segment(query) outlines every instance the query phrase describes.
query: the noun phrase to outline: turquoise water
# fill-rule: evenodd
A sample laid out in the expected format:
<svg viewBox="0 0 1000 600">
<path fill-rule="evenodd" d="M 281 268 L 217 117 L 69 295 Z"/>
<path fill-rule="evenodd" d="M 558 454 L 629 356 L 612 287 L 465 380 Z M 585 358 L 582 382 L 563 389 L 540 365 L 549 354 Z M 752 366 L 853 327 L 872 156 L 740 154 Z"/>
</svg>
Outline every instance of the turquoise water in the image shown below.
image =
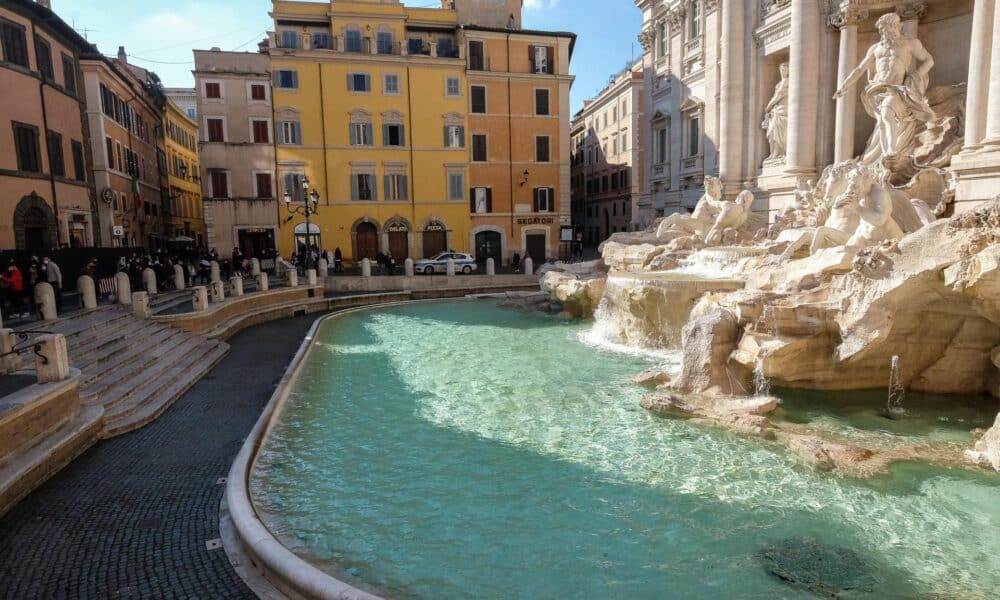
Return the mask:
<svg viewBox="0 0 1000 600">
<path fill-rule="evenodd" d="M 991 597 L 1000 586 L 1000 481 L 987 475 L 908 464 L 895 468 L 891 478 L 862 482 L 816 473 L 784 453 L 723 432 L 652 415 L 637 406 L 643 391 L 628 380 L 654 360 L 596 349 L 579 341 L 589 325 L 497 307 L 488 302 L 448 302 L 409 305 L 350 314 L 323 322 L 293 396 L 261 452 L 250 484 L 254 501 L 267 526 L 291 549 L 329 572 L 392 597 L 433 598 L 525 598 L 810 597 L 809 593 L 770 574 L 760 557 L 770 548 L 813 544 L 851 555 L 841 566 L 866 584 L 849 597 Z M 786 417 L 801 420 L 843 419 L 833 411 L 812 412 L 798 399 Z"/>
</svg>

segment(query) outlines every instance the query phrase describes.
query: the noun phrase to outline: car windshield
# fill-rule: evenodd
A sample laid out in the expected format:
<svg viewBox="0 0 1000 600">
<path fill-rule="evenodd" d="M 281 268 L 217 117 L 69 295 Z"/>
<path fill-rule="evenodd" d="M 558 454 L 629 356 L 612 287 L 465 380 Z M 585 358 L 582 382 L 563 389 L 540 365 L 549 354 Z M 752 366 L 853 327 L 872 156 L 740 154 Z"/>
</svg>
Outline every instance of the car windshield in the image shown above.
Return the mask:
<svg viewBox="0 0 1000 600">
<path fill-rule="evenodd" d="M 450 257 L 450 253 L 446 252 L 442 252 L 435 256 L 432 260 L 445 260 L 449 258 Z"/>
</svg>

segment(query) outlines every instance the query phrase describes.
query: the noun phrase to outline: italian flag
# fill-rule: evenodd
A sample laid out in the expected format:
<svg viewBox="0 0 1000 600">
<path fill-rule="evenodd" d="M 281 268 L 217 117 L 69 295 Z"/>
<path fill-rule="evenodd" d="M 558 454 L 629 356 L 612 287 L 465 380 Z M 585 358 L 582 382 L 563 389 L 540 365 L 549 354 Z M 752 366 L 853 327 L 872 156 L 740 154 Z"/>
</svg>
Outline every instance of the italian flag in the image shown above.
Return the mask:
<svg viewBox="0 0 1000 600">
<path fill-rule="evenodd" d="M 133 177 L 131 183 L 131 190 L 133 194 L 135 208 L 137 212 L 141 208 L 142 204 L 142 199 L 141 195 L 139 191 L 139 183 L 137 177 Z"/>
</svg>

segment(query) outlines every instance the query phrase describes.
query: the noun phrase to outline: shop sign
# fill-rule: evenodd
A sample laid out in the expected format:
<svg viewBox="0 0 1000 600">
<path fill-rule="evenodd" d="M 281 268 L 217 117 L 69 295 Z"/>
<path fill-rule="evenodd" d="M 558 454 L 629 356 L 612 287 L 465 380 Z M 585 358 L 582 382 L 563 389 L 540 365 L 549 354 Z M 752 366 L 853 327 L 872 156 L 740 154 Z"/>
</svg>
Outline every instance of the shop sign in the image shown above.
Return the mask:
<svg viewBox="0 0 1000 600">
<path fill-rule="evenodd" d="M 527 225 L 544 224 L 549 225 L 554 223 L 555 219 L 551 217 L 533 217 L 531 218 L 521 218 L 515 219 L 515 223 L 519 225 Z"/>
</svg>

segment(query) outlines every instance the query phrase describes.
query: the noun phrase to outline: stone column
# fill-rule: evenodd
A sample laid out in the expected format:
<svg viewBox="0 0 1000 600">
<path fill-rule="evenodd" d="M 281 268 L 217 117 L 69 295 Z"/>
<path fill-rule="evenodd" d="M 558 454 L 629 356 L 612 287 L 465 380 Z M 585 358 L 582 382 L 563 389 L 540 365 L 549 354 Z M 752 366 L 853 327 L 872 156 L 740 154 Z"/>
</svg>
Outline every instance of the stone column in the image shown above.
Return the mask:
<svg viewBox="0 0 1000 600">
<path fill-rule="evenodd" d="M 830 24 L 840 30 L 837 83 L 838 88 L 858 62 L 858 22 L 868 16 L 867 11 L 855 9 L 846 9 L 830 16 Z M 834 162 L 838 163 L 853 158 L 855 121 L 858 89 L 855 83 L 844 96 L 836 100 L 835 141 Z"/>
<path fill-rule="evenodd" d="M 232 296 L 237 297 L 243 295 L 243 281 L 242 277 L 238 276 L 234 276 L 230 278 L 231 294 Z"/>
<path fill-rule="evenodd" d="M 221 281 L 220 274 L 220 270 L 219 263 L 214 260 L 210 262 L 210 282 Z"/>
<path fill-rule="evenodd" d="M 66 340 L 62 334 L 46 334 L 38 337 L 35 342 L 37 351 L 35 361 L 35 365 L 37 377 L 37 383 L 41 384 L 62 381 L 69 377 L 70 369 Z"/>
<path fill-rule="evenodd" d="M 267 273 L 261 272 L 255 276 L 255 278 L 258 292 L 263 292 L 269 290 L 269 282 Z"/>
<path fill-rule="evenodd" d="M 361 262 L 361 271 L 362 277 L 371 277 L 371 262 L 368 258 L 364 258 Z"/>
<path fill-rule="evenodd" d="M 446 260 L 446 274 L 450 277 L 455 275 L 455 264 L 454 259 L 450 258 Z"/>
<path fill-rule="evenodd" d="M 39 309 L 42 320 L 49 321 L 57 319 L 57 315 L 54 291 L 52 285 L 46 282 L 41 282 L 35 285 L 34 292 L 34 300 Z"/>
<path fill-rule="evenodd" d="M 147 268 L 142 271 L 143 286 L 148 294 L 157 294 L 157 284 L 155 272 L 151 268 Z"/>
<path fill-rule="evenodd" d="M 313 286 L 317 285 L 317 271 L 314 269 L 307 269 L 306 274 L 308 285 Z"/>
<path fill-rule="evenodd" d="M 532 258 L 528 255 L 523 262 L 524 274 L 530 276 L 533 274 L 533 262 Z"/>
<path fill-rule="evenodd" d="M 13 329 L 5 328 L 0 330 L 0 374 L 8 374 L 18 370 L 20 365 L 19 355 L 12 353 L 16 343 L 16 336 Z"/>
<path fill-rule="evenodd" d="M 256 276 L 261 273 L 260 266 L 260 261 L 256 258 L 250 258 L 251 271 L 251 275 Z"/>
<path fill-rule="evenodd" d="M 325 258 L 322 258 L 317 261 L 317 265 L 316 270 L 319 277 L 324 278 L 328 275 L 329 271 L 328 263 Z"/>
<path fill-rule="evenodd" d="M 149 319 L 151 316 L 151 311 L 149 301 L 149 293 L 140 291 L 132 293 L 131 300 L 133 315 L 139 319 Z"/>
<path fill-rule="evenodd" d="M 406 277 L 414 277 L 414 262 L 411 258 L 407 258 L 404 262 L 404 273 Z"/>
<path fill-rule="evenodd" d="M 176 290 L 181 290 L 185 289 L 185 275 L 183 267 L 180 265 L 174 265 L 174 285 Z"/>
<path fill-rule="evenodd" d="M 720 139 L 720 175 L 726 196 L 735 195 L 741 187 L 743 176 L 743 141 L 745 105 L 744 98 L 744 63 L 746 55 L 744 40 L 745 18 L 745 0 L 722 0 L 722 19 L 721 52 L 722 58 L 720 94 L 721 108 Z"/>
<path fill-rule="evenodd" d="M 119 304 L 126 305 L 131 304 L 131 293 L 130 280 L 127 274 L 119 272 L 115 275 L 116 291 L 116 302 Z"/>
<path fill-rule="evenodd" d="M 298 287 L 298 275 L 297 271 L 293 269 L 289 269 L 287 272 L 287 276 L 288 286 L 293 288 Z"/>
<path fill-rule="evenodd" d="M 222 303 L 225 299 L 224 286 L 221 280 L 215 280 L 210 283 L 211 302 L 216 303 Z"/>
<path fill-rule="evenodd" d="M 208 292 L 205 286 L 196 286 L 192 288 L 192 303 L 194 312 L 199 312 L 207 310 L 209 305 L 208 296 Z"/>
<path fill-rule="evenodd" d="M 790 174 L 813 174 L 815 170 L 818 110 L 820 22 L 820 2 L 813 0 L 791 2 L 791 28 L 789 72 L 789 108 L 787 142 L 786 172 Z"/>
<path fill-rule="evenodd" d="M 969 57 L 968 82 L 965 117 L 965 131 L 964 150 L 971 150 L 979 146 L 985 136 L 986 126 L 986 111 L 988 92 L 990 88 L 991 40 L 994 24 L 995 0 L 975 0 Z"/>
<path fill-rule="evenodd" d="M 77 278 L 77 288 L 80 298 L 81 307 L 84 309 L 93 309 L 97 307 L 95 284 L 91 277 L 84 275 Z"/>
<path fill-rule="evenodd" d="M 902 31 L 903 35 L 909 37 L 916 38 L 918 34 L 918 26 L 919 20 L 926 12 L 926 6 L 923 0 L 919 0 L 897 9 L 899 16 L 900 14 Z"/>
<path fill-rule="evenodd" d="M 495 260 L 491 257 L 486 260 L 486 274 L 489 276 L 495 276 Z"/>
</svg>

